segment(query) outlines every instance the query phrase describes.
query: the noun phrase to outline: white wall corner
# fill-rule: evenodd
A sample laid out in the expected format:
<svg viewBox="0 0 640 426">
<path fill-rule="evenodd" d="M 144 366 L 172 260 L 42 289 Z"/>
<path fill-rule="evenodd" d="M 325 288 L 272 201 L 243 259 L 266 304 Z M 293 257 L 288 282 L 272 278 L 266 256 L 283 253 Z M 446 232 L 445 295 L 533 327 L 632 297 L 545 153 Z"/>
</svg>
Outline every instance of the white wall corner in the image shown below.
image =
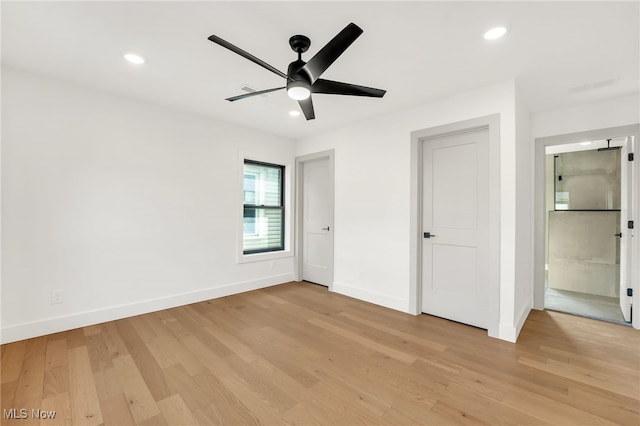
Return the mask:
<svg viewBox="0 0 640 426">
<path fill-rule="evenodd" d="M 356 287 L 340 282 L 334 281 L 332 291 L 340 294 L 385 307 L 406 313 L 411 313 L 409 307 L 409 300 L 392 297 L 387 295 L 370 290 Z"/>
<path fill-rule="evenodd" d="M 236 283 L 159 298 L 104 308 L 25 323 L 3 327 L 0 332 L 1 339 L 0 343 L 4 344 L 16 341 L 69 330 L 143 314 L 232 295 L 290 282 L 294 280 L 294 273 L 283 274 L 250 281 Z"/>
<path fill-rule="evenodd" d="M 499 326 L 499 331 L 498 338 L 512 343 L 516 343 L 518 332 L 513 324 L 509 324 L 501 323 Z"/>
<path fill-rule="evenodd" d="M 505 323 L 500 323 L 499 330 L 499 334 L 497 337 L 502 340 L 508 341 L 512 343 L 516 343 L 518 337 L 531 310 L 531 304 L 526 304 L 515 316 L 515 320 L 513 324 Z"/>
<path fill-rule="evenodd" d="M 517 320 L 515 326 L 515 335 L 516 339 L 517 339 L 525 323 L 532 308 L 530 303 L 523 307 L 519 315 L 515 315 Z"/>
</svg>

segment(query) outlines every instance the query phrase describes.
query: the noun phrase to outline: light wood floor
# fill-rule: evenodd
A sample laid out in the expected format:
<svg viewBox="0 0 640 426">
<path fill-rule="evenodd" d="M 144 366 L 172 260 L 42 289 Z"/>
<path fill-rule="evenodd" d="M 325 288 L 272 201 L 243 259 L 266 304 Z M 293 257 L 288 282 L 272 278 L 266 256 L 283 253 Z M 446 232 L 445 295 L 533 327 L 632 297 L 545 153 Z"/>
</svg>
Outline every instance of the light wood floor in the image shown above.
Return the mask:
<svg viewBox="0 0 640 426">
<path fill-rule="evenodd" d="M 351 425 L 360 424 L 424 425 L 465 424 L 543 424 L 566 425 L 611 424 L 640 425 L 640 333 L 631 328 L 552 312 L 532 312 L 516 345 L 487 337 L 486 331 L 425 315 L 414 317 L 327 292 L 326 288 L 304 283 L 289 284 L 14 343 L 1 346 L 2 409 L 28 409 L 27 420 L 2 420 L 2 424 L 82 425 L 293 424 Z M 55 419 L 34 420 L 31 409 L 56 410 Z"/>
</svg>

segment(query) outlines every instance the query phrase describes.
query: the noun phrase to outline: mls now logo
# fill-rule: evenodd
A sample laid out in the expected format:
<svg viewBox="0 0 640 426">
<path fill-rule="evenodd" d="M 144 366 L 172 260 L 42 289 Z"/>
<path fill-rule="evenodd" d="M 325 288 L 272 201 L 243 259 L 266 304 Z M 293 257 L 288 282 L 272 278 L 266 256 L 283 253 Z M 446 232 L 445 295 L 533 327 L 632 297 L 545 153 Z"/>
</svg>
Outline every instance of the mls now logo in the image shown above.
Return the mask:
<svg viewBox="0 0 640 426">
<path fill-rule="evenodd" d="M 28 410 L 23 408 L 24 409 L 19 409 L 13 408 L 11 409 L 4 409 L 3 411 L 3 415 L 5 419 L 24 419 L 28 418 Z"/>
<path fill-rule="evenodd" d="M 32 409 L 31 413 L 26 408 L 19 409 L 14 408 L 10 409 L 3 409 L 3 417 L 6 419 L 25 419 L 29 418 L 30 413 L 31 414 L 31 418 L 38 419 L 54 419 L 56 415 L 56 411 L 48 411 L 37 409 Z"/>
</svg>

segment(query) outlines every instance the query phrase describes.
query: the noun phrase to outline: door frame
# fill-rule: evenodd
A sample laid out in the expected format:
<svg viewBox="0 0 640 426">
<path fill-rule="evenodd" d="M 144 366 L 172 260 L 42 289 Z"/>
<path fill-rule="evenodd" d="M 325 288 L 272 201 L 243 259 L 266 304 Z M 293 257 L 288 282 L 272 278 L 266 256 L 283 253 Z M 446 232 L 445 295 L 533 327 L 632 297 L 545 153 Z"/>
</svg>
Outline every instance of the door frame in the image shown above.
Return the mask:
<svg viewBox="0 0 640 426">
<path fill-rule="evenodd" d="M 640 131 L 640 124 L 592 130 L 561 135 L 536 138 L 534 142 L 535 146 L 534 161 L 535 180 L 534 201 L 534 273 L 533 296 L 533 309 L 544 310 L 544 302 L 545 292 L 544 288 L 545 272 L 545 231 L 547 221 L 545 207 L 545 190 L 546 186 L 545 159 L 545 147 L 551 146 L 603 139 L 633 136 L 638 150 Z M 629 280 L 634 291 L 633 302 L 636 309 L 632 324 L 634 328 L 640 329 L 640 291 L 638 279 L 640 272 L 640 266 L 632 262 Z M 636 189 L 633 195 L 634 214 L 638 216 L 640 204 L 640 173 L 636 164 Z M 631 242 L 631 259 L 640 257 L 640 238 L 636 237 Z M 640 221 L 640 216 L 635 218 L 636 223 Z"/>
<path fill-rule="evenodd" d="M 422 219 L 423 191 L 422 179 L 423 173 L 423 160 L 422 149 L 424 140 L 449 136 L 455 134 L 484 129 L 489 130 L 489 261 L 489 310 L 488 335 L 492 337 L 499 337 L 500 307 L 500 117 L 498 113 L 490 115 L 411 132 L 410 202 L 410 284 L 409 305 L 410 313 L 417 315 L 422 313 L 421 301 L 422 297 L 422 234 L 423 230 Z"/>
<path fill-rule="evenodd" d="M 304 246 L 303 241 L 304 237 L 303 220 L 304 164 L 324 159 L 327 159 L 329 164 L 330 186 L 332 190 L 333 208 L 331 213 L 332 221 L 331 219 L 334 235 L 332 249 L 332 253 L 334 257 L 333 268 L 332 274 L 335 273 L 335 175 L 335 149 L 328 150 L 296 157 L 295 162 L 295 179 L 296 183 L 295 196 L 295 223 L 294 228 L 295 236 L 294 251 L 295 249 L 294 274 L 295 280 L 299 282 L 303 280 L 303 265 L 304 257 L 303 248 Z M 328 291 L 333 291 L 333 278 L 328 287 Z"/>
</svg>

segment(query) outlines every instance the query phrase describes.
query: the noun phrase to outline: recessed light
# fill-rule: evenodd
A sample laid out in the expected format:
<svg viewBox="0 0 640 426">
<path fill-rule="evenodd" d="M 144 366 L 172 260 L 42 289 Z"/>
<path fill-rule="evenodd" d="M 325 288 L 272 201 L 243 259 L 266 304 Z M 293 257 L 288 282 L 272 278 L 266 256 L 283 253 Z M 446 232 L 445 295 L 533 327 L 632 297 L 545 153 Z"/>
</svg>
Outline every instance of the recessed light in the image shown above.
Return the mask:
<svg viewBox="0 0 640 426">
<path fill-rule="evenodd" d="M 587 146 L 591 144 L 593 142 L 589 141 L 585 141 L 587 142 L 580 142 L 580 145 L 585 146 Z"/>
<path fill-rule="evenodd" d="M 134 52 L 133 52 L 128 51 L 123 53 L 123 57 L 128 61 L 131 63 L 136 64 L 143 64 L 145 61 L 144 57 Z"/>
<path fill-rule="evenodd" d="M 486 32 L 483 37 L 488 40 L 494 40 L 499 38 L 505 35 L 507 31 L 508 30 L 504 27 L 494 27 Z"/>
<path fill-rule="evenodd" d="M 293 117 L 298 117 L 300 114 L 300 112 L 296 110 L 291 110 L 290 112 L 289 110 L 289 115 Z"/>
</svg>

